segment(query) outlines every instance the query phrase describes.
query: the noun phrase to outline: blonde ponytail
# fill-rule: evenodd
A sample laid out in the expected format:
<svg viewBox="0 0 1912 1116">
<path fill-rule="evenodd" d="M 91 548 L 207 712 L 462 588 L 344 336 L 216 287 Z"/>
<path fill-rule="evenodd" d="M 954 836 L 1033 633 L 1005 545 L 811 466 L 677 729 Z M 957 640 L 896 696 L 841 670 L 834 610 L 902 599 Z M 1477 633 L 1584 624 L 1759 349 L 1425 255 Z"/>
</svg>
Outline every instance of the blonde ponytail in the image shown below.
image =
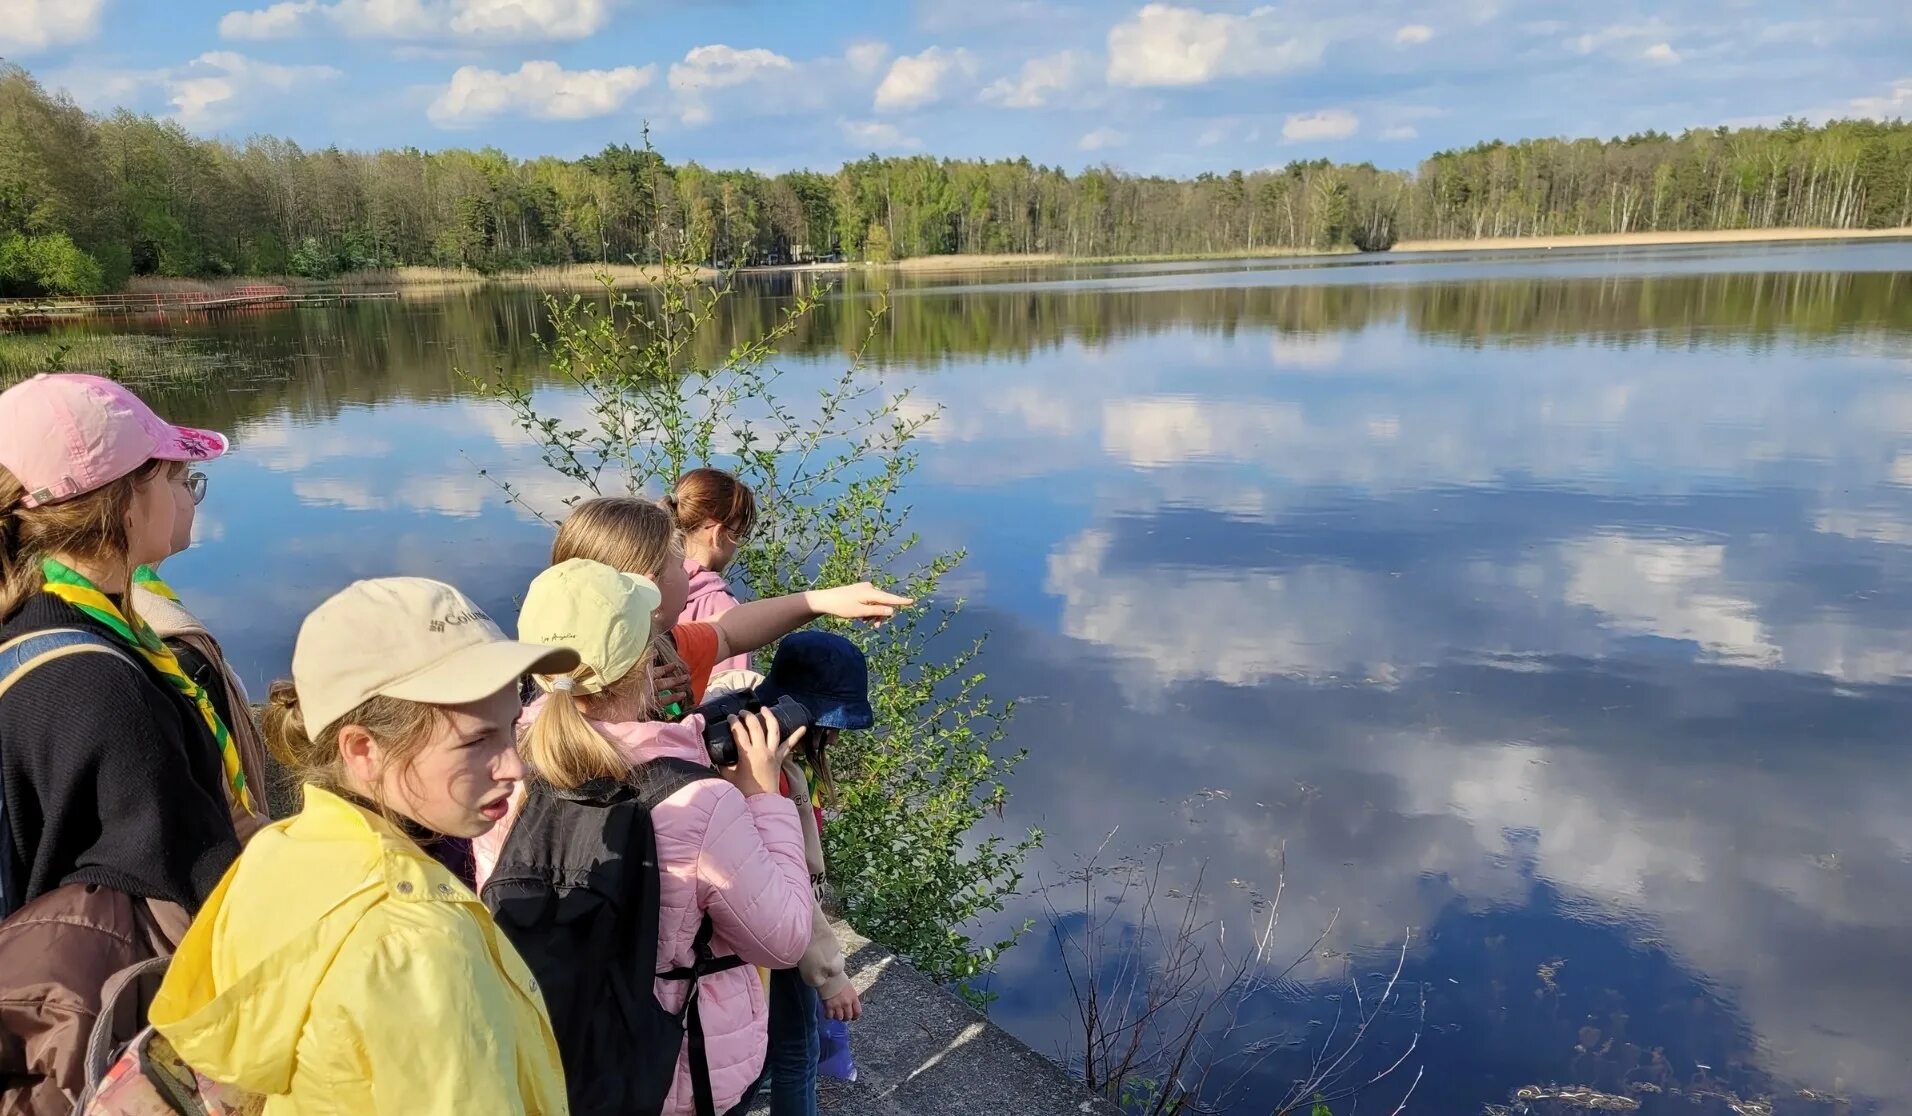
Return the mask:
<svg viewBox="0 0 1912 1116">
<path fill-rule="evenodd" d="M 552 691 L 522 739 L 521 750 L 526 763 L 544 780 L 559 790 L 572 791 L 596 779 L 623 779 L 632 768 L 621 752 L 589 723 L 576 692 L 567 687 Z M 558 676 L 561 681 L 578 681 L 592 672 L 583 665 L 571 675 Z"/>
</svg>

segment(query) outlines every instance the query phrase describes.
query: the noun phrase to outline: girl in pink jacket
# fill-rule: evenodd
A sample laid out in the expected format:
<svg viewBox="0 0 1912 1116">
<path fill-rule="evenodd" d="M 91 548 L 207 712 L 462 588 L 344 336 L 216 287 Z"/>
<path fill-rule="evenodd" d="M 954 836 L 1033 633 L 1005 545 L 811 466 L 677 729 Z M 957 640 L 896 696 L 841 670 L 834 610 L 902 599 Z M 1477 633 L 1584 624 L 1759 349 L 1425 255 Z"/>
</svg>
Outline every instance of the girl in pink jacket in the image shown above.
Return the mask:
<svg viewBox="0 0 1912 1116">
<path fill-rule="evenodd" d="M 728 471 L 702 466 L 682 474 L 664 501 L 683 540 L 684 568 L 689 581 L 689 594 L 682 620 L 697 621 L 714 619 L 739 604 L 724 575 L 754 530 L 757 514 L 755 495 L 749 487 Z M 714 673 L 750 669 L 749 654 L 741 654 L 716 663 Z"/>
<path fill-rule="evenodd" d="M 651 810 L 659 867 L 658 974 L 692 965 L 694 940 L 706 915 L 715 928 L 711 949 L 716 957 L 738 956 L 746 965 L 707 975 L 697 984 L 713 1111 L 726 1113 L 742 1099 L 764 1064 L 768 1005 L 755 965 L 781 969 L 798 963 L 810 942 L 814 904 L 799 817 L 793 804 L 777 792 L 778 770 L 801 731 L 780 741 L 773 717 L 732 719 L 740 763 L 680 788 Z M 532 582 L 522 609 L 520 631 L 538 631 L 579 654 L 582 664 L 569 674 L 533 677 L 548 696 L 530 710 L 521 745 L 527 763 L 546 786 L 567 794 L 599 780 L 628 779 L 636 766 L 667 757 L 709 767 L 699 716 L 675 723 L 655 721 L 650 624 L 661 595 L 651 580 L 580 557 L 553 566 Z M 696 1111 L 687 1050 L 680 1052 L 663 1113 L 678 1116 Z M 684 1005 L 688 981 L 659 979 L 655 985 L 658 1002 L 673 1013 Z"/>
<path fill-rule="evenodd" d="M 801 731 L 779 741 L 774 716 L 730 721 L 738 746 L 738 764 L 679 788 L 649 813 L 658 846 L 658 974 L 689 967 L 699 926 L 709 917 L 716 957 L 740 957 L 746 966 L 702 977 L 697 990 L 713 1111 L 722 1113 L 739 1104 L 764 1065 L 770 1008 L 756 967 L 788 970 L 809 949 L 816 901 L 796 806 L 778 792 L 778 773 Z M 570 558 L 538 574 L 525 598 L 517 630 L 544 632 L 554 646 L 576 650 L 580 664 L 567 675 L 532 675 L 543 693 L 520 719 L 520 749 L 538 779 L 559 793 L 572 793 L 589 782 L 630 778 L 634 767 L 663 758 L 709 766 L 702 716 L 671 722 L 655 719 L 659 704 L 651 672 L 659 652 L 651 630 L 664 597 L 652 579 L 584 558 Z M 907 601 L 864 586 L 819 593 L 825 612 L 887 615 Z M 681 1051 L 663 1112 L 670 1116 L 696 1113 L 687 1051 Z M 659 978 L 655 995 L 668 1012 L 684 1006 L 689 982 Z"/>
</svg>

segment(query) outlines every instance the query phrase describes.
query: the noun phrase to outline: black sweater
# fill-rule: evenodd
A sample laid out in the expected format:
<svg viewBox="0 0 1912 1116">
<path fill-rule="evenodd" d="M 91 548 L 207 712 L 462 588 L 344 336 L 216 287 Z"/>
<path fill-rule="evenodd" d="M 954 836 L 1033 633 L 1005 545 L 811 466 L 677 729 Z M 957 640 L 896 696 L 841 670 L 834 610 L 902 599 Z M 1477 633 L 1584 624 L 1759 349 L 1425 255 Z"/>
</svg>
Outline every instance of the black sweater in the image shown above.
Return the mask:
<svg viewBox="0 0 1912 1116">
<path fill-rule="evenodd" d="M 238 854 L 217 746 L 198 711 L 109 630 L 60 599 L 36 593 L 0 630 L 0 642 L 54 627 L 95 631 L 140 663 L 136 667 L 116 656 L 86 652 L 57 659 L 22 676 L 0 699 L 0 786 L 21 903 L 69 883 L 97 883 L 135 896 L 174 901 L 195 912 Z"/>
</svg>

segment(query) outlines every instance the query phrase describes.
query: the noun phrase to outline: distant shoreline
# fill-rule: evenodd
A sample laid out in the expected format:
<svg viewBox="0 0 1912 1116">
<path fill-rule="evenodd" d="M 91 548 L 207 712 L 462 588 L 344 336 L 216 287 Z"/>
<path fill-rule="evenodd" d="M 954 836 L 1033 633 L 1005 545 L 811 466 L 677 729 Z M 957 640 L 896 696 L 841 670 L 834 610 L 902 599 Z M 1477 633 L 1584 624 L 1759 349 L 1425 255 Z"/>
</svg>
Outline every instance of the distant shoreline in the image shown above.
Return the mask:
<svg viewBox="0 0 1912 1116">
<path fill-rule="evenodd" d="M 1836 229 L 1790 228 L 1685 231 L 1400 241 L 1387 253 L 1372 253 L 1376 256 L 1412 252 L 1439 253 L 1456 252 L 1820 240 L 1912 238 L 1912 227 L 1880 229 Z M 1333 250 L 1270 248 L 1251 251 L 1106 257 L 1071 257 L 1055 254 L 945 255 L 911 258 L 884 265 L 851 263 L 804 266 L 810 270 L 841 270 L 855 268 L 909 272 L 954 271 L 1059 264 L 1087 266 L 1130 263 L 1189 262 L 1289 258 L 1334 257 L 1360 254 L 1351 249 Z"/>
<path fill-rule="evenodd" d="M 1843 229 L 1787 228 L 1645 232 L 1635 233 L 1427 240 L 1398 242 L 1392 252 L 1449 252 L 1568 248 L 1583 248 L 1856 239 L 1912 238 L 1912 227 L 1880 229 Z"/>
<path fill-rule="evenodd" d="M 281 283 L 295 290 L 330 289 L 364 290 L 375 289 L 422 293 L 488 285 L 582 290 L 599 288 L 601 275 L 609 275 L 617 288 L 653 285 L 662 273 L 661 267 L 624 264 L 574 264 L 489 274 L 461 269 L 410 267 L 343 274 L 327 281 L 292 277 L 234 277 L 214 280 L 137 278 L 126 288 L 133 293 L 223 290 L 262 283 Z M 1777 228 L 1401 241 L 1387 254 L 1442 253 L 1863 239 L 1912 238 L 1912 227 L 1878 229 Z M 1071 257 L 1051 253 L 918 256 L 886 264 L 850 262 L 771 266 L 742 269 L 755 274 L 822 273 L 856 270 L 927 274 L 1055 265 L 1096 266 L 1123 264 L 1335 257 L 1358 254 L 1351 250 L 1266 249 L 1225 253 Z M 701 266 L 693 271 L 700 280 L 716 277 L 717 270 Z"/>
</svg>

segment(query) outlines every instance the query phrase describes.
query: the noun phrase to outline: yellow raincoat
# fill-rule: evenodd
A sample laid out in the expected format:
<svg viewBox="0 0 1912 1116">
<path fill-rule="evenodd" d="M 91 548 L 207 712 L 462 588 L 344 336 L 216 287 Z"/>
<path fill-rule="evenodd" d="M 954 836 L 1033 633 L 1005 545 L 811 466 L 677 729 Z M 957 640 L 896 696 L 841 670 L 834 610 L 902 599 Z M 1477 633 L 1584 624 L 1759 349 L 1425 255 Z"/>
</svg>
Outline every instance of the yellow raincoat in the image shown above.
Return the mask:
<svg viewBox="0 0 1912 1116">
<path fill-rule="evenodd" d="M 484 1113 L 554 1116 L 567 1110 L 560 1057 L 538 988 L 524 963 L 468 887 L 379 817 L 319 788 L 307 786 L 304 811 L 257 834 L 195 919 L 150 1010 L 150 1020 L 190 1065 L 215 1080 L 265 1095 L 267 1116 L 388 1113 L 397 1116 L 467 1116 Z"/>
</svg>

